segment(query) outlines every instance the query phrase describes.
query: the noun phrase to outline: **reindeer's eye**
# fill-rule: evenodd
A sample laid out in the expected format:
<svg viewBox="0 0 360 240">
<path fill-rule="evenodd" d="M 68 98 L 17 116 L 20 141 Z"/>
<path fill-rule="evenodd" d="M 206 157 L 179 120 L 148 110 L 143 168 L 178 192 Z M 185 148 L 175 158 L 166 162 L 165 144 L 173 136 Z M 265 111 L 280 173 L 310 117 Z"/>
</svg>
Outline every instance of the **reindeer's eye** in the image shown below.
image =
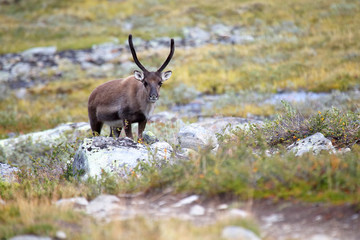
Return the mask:
<svg viewBox="0 0 360 240">
<path fill-rule="evenodd" d="M 143 83 L 146 88 L 148 84 L 147 82 L 146 82 Z"/>
<path fill-rule="evenodd" d="M 159 84 L 160 88 L 162 86 L 162 82 L 159 82 L 158 86 Z"/>
</svg>

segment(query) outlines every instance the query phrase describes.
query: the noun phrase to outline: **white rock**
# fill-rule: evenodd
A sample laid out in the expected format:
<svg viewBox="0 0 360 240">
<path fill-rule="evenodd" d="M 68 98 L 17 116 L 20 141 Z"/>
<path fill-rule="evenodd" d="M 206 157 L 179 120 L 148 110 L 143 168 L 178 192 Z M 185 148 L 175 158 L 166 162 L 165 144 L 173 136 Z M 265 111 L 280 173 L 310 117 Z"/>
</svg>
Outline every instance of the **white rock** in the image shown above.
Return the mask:
<svg viewBox="0 0 360 240">
<path fill-rule="evenodd" d="M 221 237 L 225 239 L 232 240 L 261 240 L 260 238 L 251 231 L 247 229 L 237 226 L 226 226 L 222 231 Z"/>
<path fill-rule="evenodd" d="M 86 198 L 82 197 L 77 197 L 75 198 L 61 199 L 56 202 L 55 204 L 58 206 L 73 206 L 75 208 L 81 208 L 79 209 L 87 208 L 85 207 L 89 204 Z"/>
<path fill-rule="evenodd" d="M 189 214 L 193 216 L 201 216 L 205 214 L 205 208 L 200 205 L 195 205 L 191 207 Z"/>
<path fill-rule="evenodd" d="M 88 123 L 81 122 L 79 123 L 72 123 L 62 124 L 55 128 L 38 132 L 31 133 L 22 135 L 16 138 L 12 138 L 8 139 L 0 140 L 0 155 L 0 162 L 10 161 L 17 164 L 24 165 L 28 163 L 19 161 L 24 161 L 31 152 L 24 152 L 24 145 L 31 146 L 35 146 L 32 148 L 26 149 L 26 151 L 45 149 L 58 145 L 62 143 L 75 140 L 79 135 L 83 135 L 89 131 L 90 127 Z M 18 155 L 13 154 L 20 154 L 23 158 Z"/>
<path fill-rule="evenodd" d="M 226 135 L 230 135 L 232 131 L 239 129 L 245 130 L 249 128 L 250 124 L 259 124 L 263 123 L 260 121 L 250 120 L 245 118 L 233 117 L 223 117 L 219 118 L 206 118 L 196 123 L 192 124 L 193 126 L 197 127 L 199 126 L 204 128 L 216 134 Z"/>
<path fill-rule="evenodd" d="M 0 69 L 0 83 L 3 82 L 7 82 L 10 78 L 11 74 L 10 76 L 10 73 L 6 71 L 1 71 Z"/>
<path fill-rule="evenodd" d="M 331 153 L 335 153 L 335 149 L 332 144 L 330 140 L 324 137 L 325 136 L 321 133 L 317 133 L 315 134 L 310 136 L 304 139 L 294 143 L 288 147 L 288 150 L 290 150 L 295 153 L 295 156 L 300 156 L 306 153 L 311 152 L 315 154 L 319 153 L 323 150 L 328 151 Z"/>
<path fill-rule="evenodd" d="M 16 172 L 20 170 L 19 169 L 15 167 L 13 167 L 7 164 L 0 163 L 0 181 L 11 182 L 12 182 L 16 180 Z"/>
<path fill-rule="evenodd" d="M 172 207 L 181 207 L 192 203 L 198 200 L 199 198 L 199 196 L 197 195 L 192 195 L 190 196 L 185 198 L 172 205 Z"/>
<path fill-rule="evenodd" d="M 56 234 L 56 239 L 66 239 L 67 237 L 66 233 L 63 231 L 57 231 Z"/>
<path fill-rule="evenodd" d="M 147 147 L 141 144 L 136 143 L 132 139 L 126 138 L 96 137 L 92 138 L 85 138 L 83 142 L 79 147 L 75 155 L 73 164 L 74 174 L 82 172 L 82 178 L 85 179 L 89 177 L 100 177 L 103 171 L 110 173 L 114 173 L 119 174 L 119 176 L 125 177 L 132 173 L 130 172 L 141 163 L 155 164 L 159 166 L 163 164 L 171 162 L 171 155 L 173 151 L 172 147 L 168 143 L 162 142 L 157 142 Z"/>
<path fill-rule="evenodd" d="M 51 55 L 55 54 L 57 49 L 56 46 L 51 46 L 49 47 L 37 47 L 26 50 L 27 51 L 22 52 L 22 56 L 26 58 L 27 57 L 35 55 L 35 54 L 40 55 Z"/>
<path fill-rule="evenodd" d="M 221 204 L 217 206 L 217 209 L 220 210 L 224 210 L 228 209 L 229 206 L 226 204 Z"/>
<path fill-rule="evenodd" d="M 311 240 L 332 240 L 334 239 L 330 237 L 322 234 L 317 234 L 312 236 L 308 239 Z"/>
<path fill-rule="evenodd" d="M 5 205 L 6 203 L 4 200 L 0 199 L 0 205 Z"/>
<path fill-rule="evenodd" d="M 249 213 L 243 210 L 239 209 L 232 209 L 229 211 L 229 215 L 233 217 L 238 217 L 245 218 L 249 216 Z"/>
<path fill-rule="evenodd" d="M 191 124 L 189 125 L 184 127 L 180 129 L 179 133 L 177 134 L 179 145 L 180 143 L 181 148 L 189 148 L 194 150 L 197 151 L 200 149 L 215 149 L 218 147 L 218 143 L 215 134 L 208 130 L 200 126 L 194 125 L 195 124 Z"/>
<path fill-rule="evenodd" d="M 97 218 L 105 218 L 115 211 L 119 209 L 120 209 L 119 202 L 120 204 L 120 199 L 117 197 L 113 195 L 108 195 L 104 194 L 99 196 L 93 200 L 87 205 L 86 209 L 86 213 L 93 216 Z"/>
<path fill-rule="evenodd" d="M 9 239 L 10 240 L 53 240 L 49 237 L 45 237 L 33 235 L 18 235 L 20 236 L 16 236 Z"/>
<path fill-rule="evenodd" d="M 11 75 L 16 76 L 22 76 L 29 75 L 31 70 L 31 67 L 29 63 L 18 62 L 20 63 L 16 63 L 13 67 L 12 65 L 11 71 Z"/>
</svg>

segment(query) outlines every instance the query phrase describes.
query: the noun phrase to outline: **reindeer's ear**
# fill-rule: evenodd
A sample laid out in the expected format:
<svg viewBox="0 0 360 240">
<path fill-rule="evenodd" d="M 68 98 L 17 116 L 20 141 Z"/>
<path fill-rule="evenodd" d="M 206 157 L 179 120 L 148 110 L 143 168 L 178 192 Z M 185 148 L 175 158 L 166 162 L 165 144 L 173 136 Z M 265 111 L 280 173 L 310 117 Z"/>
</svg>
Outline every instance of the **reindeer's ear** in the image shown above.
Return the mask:
<svg viewBox="0 0 360 240">
<path fill-rule="evenodd" d="M 143 81 L 144 77 L 144 73 L 136 70 L 135 69 L 134 74 L 135 79 L 140 80 L 138 81 Z"/>
<path fill-rule="evenodd" d="M 172 75 L 172 71 L 165 71 L 167 72 L 162 72 L 161 77 L 162 77 L 162 81 L 164 81 L 168 80 L 171 76 Z"/>
</svg>

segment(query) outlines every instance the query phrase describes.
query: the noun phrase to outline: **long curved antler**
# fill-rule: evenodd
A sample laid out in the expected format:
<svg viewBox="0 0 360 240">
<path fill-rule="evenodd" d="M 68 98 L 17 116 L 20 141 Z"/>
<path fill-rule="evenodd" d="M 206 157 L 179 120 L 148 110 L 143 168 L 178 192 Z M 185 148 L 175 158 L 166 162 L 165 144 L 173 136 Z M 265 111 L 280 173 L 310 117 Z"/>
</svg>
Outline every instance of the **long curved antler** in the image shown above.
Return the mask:
<svg viewBox="0 0 360 240">
<path fill-rule="evenodd" d="M 171 39 L 170 50 L 169 56 L 167 58 L 160 68 L 156 71 L 158 72 L 162 72 L 168 64 L 173 56 L 175 48 L 174 43 L 174 39 Z"/>
<path fill-rule="evenodd" d="M 134 61 L 140 69 L 144 72 L 148 72 L 148 71 L 140 62 L 137 57 L 136 52 L 133 45 L 132 39 L 132 35 L 130 33 L 128 40 L 130 48 Z"/>
</svg>

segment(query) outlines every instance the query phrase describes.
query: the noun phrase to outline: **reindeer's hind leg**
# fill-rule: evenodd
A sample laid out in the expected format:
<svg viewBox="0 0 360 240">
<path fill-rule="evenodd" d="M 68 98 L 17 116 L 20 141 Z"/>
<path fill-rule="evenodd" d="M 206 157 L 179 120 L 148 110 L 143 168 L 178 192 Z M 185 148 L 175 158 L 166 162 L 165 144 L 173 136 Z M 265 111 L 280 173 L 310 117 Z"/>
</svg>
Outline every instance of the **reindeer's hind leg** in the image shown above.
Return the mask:
<svg viewBox="0 0 360 240">
<path fill-rule="evenodd" d="M 103 126 L 103 122 L 98 121 L 96 115 L 96 111 L 91 110 L 93 109 L 88 109 L 88 113 L 90 124 L 92 131 L 93 136 L 99 136 L 101 132 L 101 130 Z"/>
<path fill-rule="evenodd" d="M 120 136 L 122 129 L 121 127 L 110 127 L 110 137 L 114 137 L 113 136 L 117 138 Z"/>
</svg>

